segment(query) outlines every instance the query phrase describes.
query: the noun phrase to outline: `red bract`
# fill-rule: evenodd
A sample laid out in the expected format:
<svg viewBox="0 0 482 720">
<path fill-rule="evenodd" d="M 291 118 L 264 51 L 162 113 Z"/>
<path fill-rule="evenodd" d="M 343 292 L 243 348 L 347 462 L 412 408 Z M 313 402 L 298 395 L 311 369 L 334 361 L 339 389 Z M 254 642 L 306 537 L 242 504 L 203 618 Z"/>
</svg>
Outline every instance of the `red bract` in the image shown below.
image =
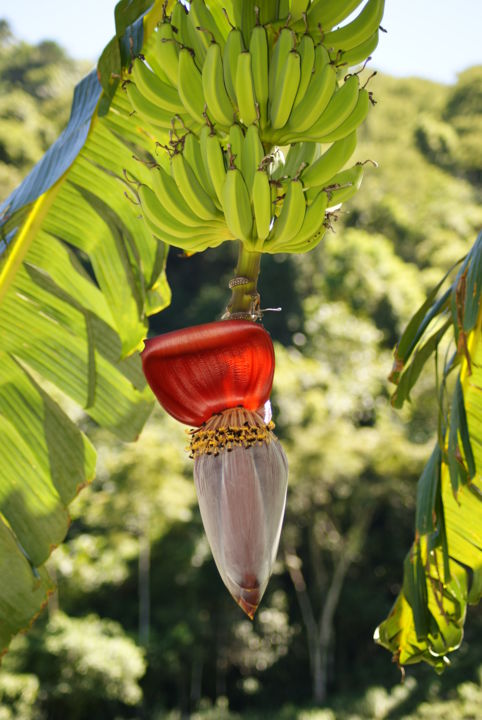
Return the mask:
<svg viewBox="0 0 482 720">
<path fill-rule="evenodd" d="M 147 381 L 163 408 L 177 420 L 190 426 L 199 427 L 213 415 L 226 409 L 240 406 L 253 411 L 262 407 L 269 399 L 274 373 L 274 351 L 270 336 L 261 326 L 249 321 L 228 320 L 210 323 L 167 333 L 146 341 L 142 356 L 143 368 Z"/>
</svg>

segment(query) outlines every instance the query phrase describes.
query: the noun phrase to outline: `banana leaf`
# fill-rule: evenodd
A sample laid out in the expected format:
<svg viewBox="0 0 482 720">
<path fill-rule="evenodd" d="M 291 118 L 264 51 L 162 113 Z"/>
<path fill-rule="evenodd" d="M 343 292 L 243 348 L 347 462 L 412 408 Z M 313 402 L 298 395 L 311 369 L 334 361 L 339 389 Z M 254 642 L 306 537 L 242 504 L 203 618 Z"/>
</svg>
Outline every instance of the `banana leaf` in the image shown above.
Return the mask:
<svg viewBox="0 0 482 720">
<path fill-rule="evenodd" d="M 44 565 L 53 549 L 62 542 L 69 528 L 68 505 L 95 473 L 95 449 L 70 416 L 70 407 L 79 407 L 97 424 L 110 430 L 125 442 L 136 439 L 152 408 L 152 397 L 142 374 L 138 351 L 147 333 L 148 316 L 169 305 L 170 293 L 164 271 L 168 247 L 146 229 L 139 212 L 132 183 L 146 181 L 156 150 L 156 142 L 165 140 L 151 128 L 137 125 L 118 78 L 122 67 L 147 44 L 162 13 L 162 2 L 124 0 L 116 6 L 116 35 L 103 53 L 98 67 L 75 88 L 69 123 L 63 133 L 17 189 L 0 207 L 0 512 L 0 653 L 5 650 L 13 634 L 28 626 L 47 602 L 53 587 Z"/>
<path fill-rule="evenodd" d="M 389 615 L 375 631 L 375 640 L 393 653 L 394 660 L 402 665 L 425 661 L 441 673 L 449 662 L 447 654 L 458 648 L 463 638 L 463 629 L 468 604 L 478 604 L 482 593 L 482 308 L 481 302 L 482 264 L 482 232 L 467 256 L 450 288 L 436 301 L 438 287 L 411 322 L 401 343 L 404 363 L 412 359 L 395 378 L 398 384 L 397 390 L 405 400 L 413 384 L 409 379 L 419 375 L 418 358 L 428 359 L 429 353 L 423 353 L 436 333 L 425 341 L 425 332 L 431 322 L 441 314 L 450 317 L 449 323 L 445 320 L 437 332 L 444 334 L 450 325 L 453 331 L 459 372 L 455 381 L 449 410 L 444 415 L 441 404 L 440 437 L 418 483 L 415 541 L 405 561 L 403 587 Z M 442 386 L 446 384 L 449 375 L 457 364 L 452 360 L 446 363 L 443 373 Z"/>
</svg>

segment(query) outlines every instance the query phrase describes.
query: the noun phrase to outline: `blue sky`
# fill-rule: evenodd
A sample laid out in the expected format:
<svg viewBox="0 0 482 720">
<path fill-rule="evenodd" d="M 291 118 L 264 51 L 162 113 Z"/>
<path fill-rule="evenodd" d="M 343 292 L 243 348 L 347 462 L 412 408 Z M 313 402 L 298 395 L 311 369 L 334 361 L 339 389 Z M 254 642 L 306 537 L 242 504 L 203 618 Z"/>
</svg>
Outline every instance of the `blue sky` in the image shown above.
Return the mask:
<svg viewBox="0 0 482 720">
<path fill-rule="evenodd" d="M 482 43 L 480 38 L 482 26 L 482 0 L 386 0 L 386 9 L 382 25 L 388 30 L 388 34 L 382 34 L 379 46 L 374 54 L 373 66 L 390 74 L 400 77 L 413 75 L 448 83 L 454 82 L 458 73 L 472 65 L 482 64 Z M 94 64 L 100 53 L 114 33 L 113 12 L 116 0 L 0 0 L 0 16 L 9 21 L 16 35 L 32 43 L 45 39 L 57 40 L 74 58 L 90 60 Z"/>
</svg>

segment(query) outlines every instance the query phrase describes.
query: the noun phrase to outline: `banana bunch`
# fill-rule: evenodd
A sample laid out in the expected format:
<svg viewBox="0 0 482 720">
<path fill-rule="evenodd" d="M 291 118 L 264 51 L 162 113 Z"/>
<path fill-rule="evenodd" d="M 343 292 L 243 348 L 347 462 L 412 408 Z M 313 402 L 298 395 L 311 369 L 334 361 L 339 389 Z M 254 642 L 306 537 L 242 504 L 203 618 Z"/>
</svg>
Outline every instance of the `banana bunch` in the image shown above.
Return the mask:
<svg viewBox="0 0 482 720">
<path fill-rule="evenodd" d="M 187 132 L 184 136 L 172 138 L 166 154 L 159 164 L 151 170 L 151 181 L 149 185 L 140 185 L 137 191 L 144 221 L 151 232 L 162 241 L 191 253 L 218 246 L 224 241 L 235 239 L 226 225 L 220 194 L 219 178 L 225 175 L 224 161 L 219 144 L 211 142 L 208 127 L 204 125 L 199 138 L 191 132 Z"/>
<path fill-rule="evenodd" d="M 363 122 L 370 107 L 370 93 L 359 86 L 358 75 L 346 75 L 349 67 L 365 61 L 376 46 L 385 0 L 369 0 L 357 17 L 343 27 L 332 29 L 358 6 L 362 0 L 318 0 L 310 3 L 303 0 L 247 0 L 231 2 L 234 26 L 219 0 L 191 0 L 189 11 L 178 0 L 169 16 L 165 16 L 148 42 L 144 56 L 134 59 L 124 85 L 133 110 L 159 133 L 180 126 L 197 134 L 206 121 L 222 134 L 226 134 L 235 122 L 247 127 L 256 123 L 264 147 L 287 144 L 306 138 L 317 142 L 326 143 L 347 136 Z"/>
<path fill-rule="evenodd" d="M 265 155 L 258 126 L 253 124 L 244 132 L 240 125 L 231 125 L 227 139 L 223 140 L 211 127 L 203 126 L 199 138 L 189 131 L 182 137 L 172 139 L 165 159 L 153 170 L 151 183 L 137 188 L 145 222 L 152 233 L 164 241 L 188 252 L 196 252 L 218 245 L 226 240 L 240 239 L 249 251 L 272 253 L 292 253 L 305 252 L 316 246 L 325 233 L 328 215 L 355 193 L 362 181 L 363 167 L 360 163 L 343 170 L 356 147 L 356 132 L 335 142 L 322 154 L 318 143 L 304 142 L 290 146 L 285 159 L 280 151 Z"/>
<path fill-rule="evenodd" d="M 374 100 L 357 75 L 346 69 L 365 60 L 376 45 L 385 0 L 368 0 L 359 15 L 341 27 L 337 27 L 359 6 L 360 0 L 191 0 L 189 10 L 178 0 L 148 40 L 143 57 L 134 58 L 123 85 L 135 114 L 167 148 L 167 154 L 153 171 L 151 185 L 141 185 L 138 190 L 143 216 L 151 232 L 165 242 L 193 253 L 235 238 L 241 240 L 248 250 L 268 253 L 308 251 L 321 240 L 332 214 L 359 189 L 363 174 L 363 164 L 345 168 L 356 147 L 356 132 Z"/>
</svg>

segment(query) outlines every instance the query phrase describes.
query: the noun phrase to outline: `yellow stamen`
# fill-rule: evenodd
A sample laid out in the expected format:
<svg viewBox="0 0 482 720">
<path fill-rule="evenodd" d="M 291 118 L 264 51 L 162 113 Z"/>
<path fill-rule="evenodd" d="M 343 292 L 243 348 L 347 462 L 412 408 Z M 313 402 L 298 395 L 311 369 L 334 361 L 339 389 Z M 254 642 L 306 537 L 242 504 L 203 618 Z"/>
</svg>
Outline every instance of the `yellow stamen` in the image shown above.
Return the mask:
<svg viewBox="0 0 482 720">
<path fill-rule="evenodd" d="M 269 443 L 275 437 L 273 433 L 274 423 L 270 421 L 267 425 L 257 412 L 249 411 L 242 407 L 238 407 L 226 410 L 213 416 L 199 428 L 188 431 L 191 436 L 189 451 L 192 458 L 203 454 L 218 455 L 222 450 L 230 451 L 237 446 L 248 448 L 256 444 Z"/>
</svg>

